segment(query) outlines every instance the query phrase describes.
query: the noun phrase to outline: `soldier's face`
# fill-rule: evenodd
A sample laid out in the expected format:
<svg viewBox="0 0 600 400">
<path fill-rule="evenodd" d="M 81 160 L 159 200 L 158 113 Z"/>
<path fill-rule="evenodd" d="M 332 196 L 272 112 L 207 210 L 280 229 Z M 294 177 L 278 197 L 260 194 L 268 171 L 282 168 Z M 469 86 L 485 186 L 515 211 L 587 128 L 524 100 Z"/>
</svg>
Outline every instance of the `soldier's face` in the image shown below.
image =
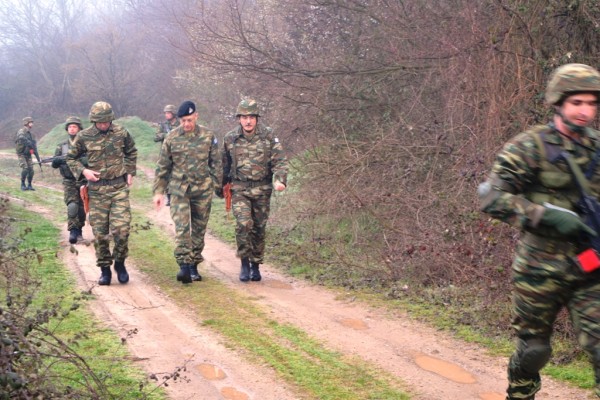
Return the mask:
<svg viewBox="0 0 600 400">
<path fill-rule="evenodd" d="M 33 122 L 30 122 L 26 124 L 26 127 L 29 129 L 31 129 L 33 125 Z"/>
<path fill-rule="evenodd" d="M 67 128 L 67 131 L 70 136 L 72 136 L 76 135 L 79 131 L 80 130 L 78 125 L 76 124 L 69 124 Z"/>
<path fill-rule="evenodd" d="M 106 132 L 110 128 L 111 122 L 96 122 L 95 125 L 97 129 L 103 132 Z"/>
<path fill-rule="evenodd" d="M 589 93 L 580 93 L 567 97 L 562 104 L 562 114 L 565 119 L 574 124 L 582 127 L 590 125 L 596 116 L 598 108 L 598 100 L 595 94 Z"/>
<path fill-rule="evenodd" d="M 181 117 L 180 119 L 181 125 L 182 125 L 185 132 L 193 132 L 195 128 L 196 122 L 198 117 L 197 112 L 193 114 L 188 116 Z"/>
<path fill-rule="evenodd" d="M 255 129 L 257 124 L 257 117 L 254 115 L 242 115 L 238 117 L 238 119 L 242 127 L 245 132 L 250 133 L 254 132 Z"/>
<path fill-rule="evenodd" d="M 171 112 L 165 112 L 165 118 L 169 121 L 173 119 L 174 118 L 174 114 Z"/>
</svg>

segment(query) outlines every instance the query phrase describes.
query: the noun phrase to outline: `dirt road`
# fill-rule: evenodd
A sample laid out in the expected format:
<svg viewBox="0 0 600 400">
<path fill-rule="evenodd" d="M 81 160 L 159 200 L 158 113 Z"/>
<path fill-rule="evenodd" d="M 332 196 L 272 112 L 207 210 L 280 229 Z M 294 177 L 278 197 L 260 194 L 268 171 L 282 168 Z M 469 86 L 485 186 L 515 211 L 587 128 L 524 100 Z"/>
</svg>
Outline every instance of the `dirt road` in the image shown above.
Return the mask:
<svg viewBox="0 0 600 400">
<path fill-rule="evenodd" d="M 264 281 L 245 283 L 238 282 L 239 265 L 231 247 L 208 235 L 204 255 L 206 260 L 201 267 L 202 274 L 220 280 L 236 290 L 247 294 L 274 319 L 295 325 L 333 350 L 358 357 L 383 369 L 405 381 L 414 399 L 423 400 L 461 399 L 504 400 L 506 360 L 488 356 L 475 345 L 466 344 L 399 314 L 392 314 L 349 300 L 341 300 L 335 293 L 285 276 L 269 265 L 261 266 Z M 114 284 L 108 287 L 95 287 L 99 273 L 95 263 L 93 246 L 77 244 L 78 255 L 70 253 L 65 230 L 63 260 L 78 278 L 79 285 L 86 290 L 92 289 L 96 299 L 91 302 L 94 313 L 123 337 L 136 361 L 149 373 L 168 373 L 183 365 L 182 360 L 187 360 L 186 379 L 167 388 L 170 398 L 177 400 L 190 399 L 274 400 L 301 399 L 301 395 L 277 378 L 274 372 L 261 365 L 249 364 L 239 353 L 222 345 L 219 337 L 201 325 L 196 317 L 179 308 L 157 288 L 150 284 L 128 259 L 131 281 L 126 285 Z M 544 377 L 544 387 L 535 399 L 579 400 L 592 398 L 589 392 L 568 387 Z M 173 226 L 167 207 L 159 211 L 148 211 L 147 215 L 154 223 L 172 234 Z M 91 238 L 91 229 L 86 225 L 84 237 Z"/>
</svg>

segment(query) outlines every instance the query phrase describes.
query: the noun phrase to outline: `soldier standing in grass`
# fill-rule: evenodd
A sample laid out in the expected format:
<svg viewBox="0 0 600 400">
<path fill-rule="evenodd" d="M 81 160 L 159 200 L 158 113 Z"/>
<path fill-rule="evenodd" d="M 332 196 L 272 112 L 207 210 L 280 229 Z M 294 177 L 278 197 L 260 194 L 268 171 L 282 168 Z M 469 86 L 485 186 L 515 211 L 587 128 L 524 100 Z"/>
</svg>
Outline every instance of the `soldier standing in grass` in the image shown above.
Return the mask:
<svg viewBox="0 0 600 400">
<path fill-rule="evenodd" d="M 86 177 L 88 183 L 90 222 L 95 240 L 97 265 L 102 270 L 98 285 L 110 285 L 112 276 L 110 267 L 114 259 L 114 267 L 119 283 L 127 283 L 129 279 L 125 264 L 128 253 L 128 240 L 130 231 L 131 215 L 129 196 L 129 188 L 132 184 L 136 171 L 137 151 L 134 140 L 127 129 L 113 122 L 114 114 L 111 105 L 106 102 L 100 101 L 93 104 L 90 110 L 89 118 L 93 125 L 78 133 L 67 155 L 67 164 L 76 178 Z M 110 236 L 115 240 L 112 255 L 110 249 Z M 87 156 L 87 167 L 83 162 L 83 156 Z"/>
<path fill-rule="evenodd" d="M 227 134 L 224 139 L 223 171 L 224 184 L 232 182 L 232 207 L 236 222 L 237 255 L 241 260 L 240 282 L 261 281 L 259 266 L 263 262 L 266 229 L 270 208 L 270 200 L 273 189 L 281 192 L 286 188 L 288 163 L 279 139 L 274 135 L 272 129 L 259 123 L 259 111 L 257 101 L 248 99 L 241 101 L 237 107 L 236 116 L 239 123 L 238 127 Z"/>
<path fill-rule="evenodd" d="M 68 133 L 68 140 L 61 143 L 56 147 L 52 164 L 52 168 L 58 168 L 63 179 L 64 195 L 64 201 L 67 207 L 67 214 L 68 218 L 67 227 L 69 231 L 69 242 L 74 245 L 79 240 L 83 240 L 82 229 L 85 224 L 86 216 L 83 203 L 79 189 L 87 184 L 87 180 L 82 175 L 77 180 L 66 163 L 66 156 L 70 147 L 74 142 L 77 133 L 83 129 L 81 121 L 78 117 L 71 116 L 66 119 L 65 128 Z M 84 166 L 87 166 L 87 157 L 83 156 L 80 159 Z"/>
<path fill-rule="evenodd" d="M 176 238 L 175 258 L 180 268 L 176 279 L 184 284 L 202 280 L 197 267 L 203 260 L 204 238 L 209 217 L 213 192 L 220 188 L 222 177 L 221 158 L 216 137 L 212 131 L 197 123 L 198 115 L 195 104 L 190 101 L 184 101 L 176 112 L 181 125 L 169 133 L 163 143 L 157 165 L 153 190 L 153 203 L 158 210 L 164 202 L 163 196 L 167 188 L 171 194 L 170 214 L 175 224 Z"/>
<path fill-rule="evenodd" d="M 37 148 L 36 143 L 30 130 L 31 130 L 34 121 L 32 117 L 25 117 L 23 120 L 23 127 L 17 132 L 16 139 L 16 151 L 21 169 L 21 190 L 35 190 L 32 186 L 32 182 L 34 174 L 32 156 L 37 154 Z M 26 179 L 28 183 L 27 187 L 25 183 Z"/>
<path fill-rule="evenodd" d="M 160 123 L 154 139 L 155 142 L 161 143 L 161 148 L 165 138 L 168 133 L 172 130 L 180 126 L 180 122 L 176 115 L 177 109 L 174 105 L 166 105 L 163 109 L 166 120 Z M 170 201 L 171 197 L 167 187 L 166 193 L 167 199 L 165 206 L 170 206 Z"/>
<path fill-rule="evenodd" d="M 518 337 L 516 350 L 509 360 L 507 399 L 532 399 L 541 388 L 540 371 L 549 360 L 552 352 L 550 341 L 554 322 L 560 310 L 565 306 L 569 311 L 579 343 L 588 355 L 595 371 L 595 392 L 600 398 L 600 271 L 598 262 L 582 256 L 589 253 L 589 237 L 597 234 L 583 222 L 577 206 L 580 194 L 573 175 L 564 158 L 570 159 L 583 171 L 589 171 L 589 189 L 596 199 L 600 194 L 600 170 L 597 166 L 600 146 L 600 132 L 590 128 L 597 115 L 600 92 L 600 73 L 592 67 L 581 64 L 567 64 L 556 69 L 550 79 L 545 94 L 546 101 L 553 108 L 554 114 L 551 123 L 536 126 L 510 140 L 498 154 L 489 177 L 478 189 L 482 210 L 493 217 L 519 228 L 522 232 L 512 267 L 513 299 L 513 316 L 512 325 Z"/>
</svg>

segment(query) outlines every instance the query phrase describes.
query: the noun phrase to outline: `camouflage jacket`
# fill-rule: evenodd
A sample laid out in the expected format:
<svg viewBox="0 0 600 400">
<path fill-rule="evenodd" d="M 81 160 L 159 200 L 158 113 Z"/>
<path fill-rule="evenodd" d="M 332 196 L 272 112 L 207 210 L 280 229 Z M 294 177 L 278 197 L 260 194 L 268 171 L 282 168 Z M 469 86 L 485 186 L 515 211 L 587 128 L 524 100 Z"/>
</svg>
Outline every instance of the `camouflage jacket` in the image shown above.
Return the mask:
<svg viewBox="0 0 600 400">
<path fill-rule="evenodd" d="M 169 120 L 163 122 L 159 124 L 154 140 L 156 142 L 163 142 L 167 134 L 172 130 L 180 126 L 180 122 L 178 118 L 175 118 L 175 120 L 172 124 Z"/>
<path fill-rule="evenodd" d="M 173 130 L 164 140 L 157 165 L 153 190 L 155 194 L 164 194 L 168 186 L 169 192 L 173 195 L 183 196 L 188 190 L 193 194 L 204 193 L 220 187 L 222 176 L 221 158 L 217 139 L 213 132 L 204 126 L 196 125 L 194 132 L 186 133 L 181 126 Z"/>
<path fill-rule="evenodd" d="M 271 128 L 258 124 L 255 134 L 249 138 L 244 135 L 241 125 L 234 130 L 227 133 L 224 139 L 224 153 L 223 158 L 224 182 L 239 181 L 259 181 L 268 180 L 270 183 L 272 178 L 287 185 L 287 178 L 288 162 L 282 146 L 278 138 L 274 136 Z"/>
<path fill-rule="evenodd" d="M 30 157 L 31 155 L 29 150 L 32 149 L 36 150 L 36 142 L 28 128 L 24 127 L 17 132 L 15 143 L 16 143 L 16 151 L 17 155 L 20 155 Z"/>
<path fill-rule="evenodd" d="M 136 174 L 137 151 L 134 140 L 128 130 L 118 124 L 112 123 L 107 133 L 102 133 L 93 125 L 77 133 L 76 137 L 67 154 L 66 160 L 70 169 L 76 178 L 81 178 L 83 170 L 87 168 L 95 171 L 100 172 L 100 179 L 114 179 L 129 174 L 133 176 Z M 86 155 L 88 166 L 85 166 L 82 159 Z"/>
<path fill-rule="evenodd" d="M 68 166 L 66 162 L 66 156 L 68 152 L 70 146 L 74 143 L 75 139 L 73 136 L 73 138 L 69 137 L 68 140 L 57 145 L 54 153 L 54 157 L 64 157 L 65 160 L 57 163 L 53 162 L 52 164 L 53 168 L 58 163 L 58 168 L 62 177 L 67 180 L 71 180 L 76 181 L 75 177 Z M 83 184 L 88 181 L 81 175 L 77 181 Z M 87 169 L 87 159 L 84 155 L 80 159 Z"/>
<path fill-rule="evenodd" d="M 539 224 L 544 209 L 543 204 L 548 203 L 577 212 L 576 204 L 581 196 L 573 176 L 564 160 L 551 163 L 551 152 L 557 155 L 562 151 L 567 151 L 583 171 L 587 170 L 595 152 L 600 146 L 600 132 L 588 128 L 579 145 L 566 138 L 549 125 L 540 125 L 518 135 L 508 142 L 497 156 L 488 181 L 480 186 L 481 209 L 495 218 L 508 223 L 522 230 L 549 237 L 559 237 L 555 230 L 550 231 Z M 600 195 L 600 168 L 596 168 L 590 180 L 590 190 L 597 199 Z"/>
</svg>

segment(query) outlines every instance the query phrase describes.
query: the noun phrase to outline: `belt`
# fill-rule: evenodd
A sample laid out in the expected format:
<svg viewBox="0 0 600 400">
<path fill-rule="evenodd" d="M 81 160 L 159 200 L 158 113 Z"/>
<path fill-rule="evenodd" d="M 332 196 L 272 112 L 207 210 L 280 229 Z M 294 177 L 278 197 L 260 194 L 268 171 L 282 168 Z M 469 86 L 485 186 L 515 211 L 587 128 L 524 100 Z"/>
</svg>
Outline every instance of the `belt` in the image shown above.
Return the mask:
<svg viewBox="0 0 600 400">
<path fill-rule="evenodd" d="M 95 182 L 89 181 L 88 184 L 90 187 L 101 186 L 110 186 L 115 185 L 126 182 L 126 177 L 127 176 L 123 175 L 113 179 L 101 179 Z"/>
<path fill-rule="evenodd" d="M 566 255 L 575 253 L 576 249 L 576 244 L 565 240 L 565 239 L 552 238 L 536 235 L 530 232 L 526 232 L 520 240 L 523 243 L 534 248 L 542 250 L 546 252 L 555 254 L 562 253 Z"/>
<path fill-rule="evenodd" d="M 256 181 L 247 181 L 233 180 L 233 185 L 240 186 L 248 188 L 248 187 L 252 188 L 266 185 L 271 184 L 271 180 L 269 179 L 262 179 L 264 180 Z"/>
</svg>

